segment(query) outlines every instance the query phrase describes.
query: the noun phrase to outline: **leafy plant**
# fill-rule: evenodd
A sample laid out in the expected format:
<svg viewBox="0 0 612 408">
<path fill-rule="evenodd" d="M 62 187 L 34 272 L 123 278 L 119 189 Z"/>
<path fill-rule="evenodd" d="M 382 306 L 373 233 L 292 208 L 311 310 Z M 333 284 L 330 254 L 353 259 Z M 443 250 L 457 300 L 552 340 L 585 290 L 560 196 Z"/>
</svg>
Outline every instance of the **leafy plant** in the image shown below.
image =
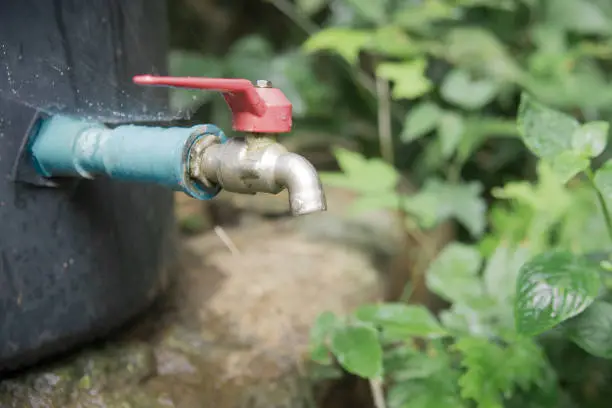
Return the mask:
<svg viewBox="0 0 612 408">
<path fill-rule="evenodd" d="M 407 213 L 406 227 L 411 228 L 416 224 L 425 229 L 431 228 L 448 219 L 456 219 L 476 238 L 484 233 L 486 205 L 481 197 L 482 187 L 476 182 L 458 184 L 445 182 L 438 179 L 430 179 L 420 191 L 412 195 L 398 194 L 397 186 L 400 179 L 399 173 L 390 165 L 380 158 L 367 159 L 358 153 L 339 148 L 333 151 L 343 173 L 329 172 L 321 172 L 322 183 L 331 186 L 346 188 L 359 193 L 359 197 L 348 210 L 354 213 L 379 208 L 395 209 L 400 208 Z"/>
<path fill-rule="evenodd" d="M 339 148 L 332 150 L 342 171 L 322 173 L 324 184 L 353 190 L 359 195 L 349 213 L 379 208 L 399 210 L 407 228 L 426 230 L 451 219 L 463 227 L 457 241 L 446 247 L 429 267 L 425 279 L 428 289 L 450 304 L 436 315 L 421 306 L 393 303 L 364 306 L 349 316 L 321 315 L 311 332 L 312 359 L 328 367 L 336 362 L 349 371 L 385 386 L 388 407 L 531 407 L 586 406 L 576 393 L 559 383 L 584 363 L 585 353 L 571 369 L 557 362 L 566 358 L 550 351 L 548 339 L 563 338 L 563 351 L 573 344 L 597 356 L 610 358 L 612 260 L 592 254 L 608 251 L 612 241 L 609 208 L 612 203 L 612 165 L 607 159 L 608 123 L 611 117 L 612 6 L 605 0 L 435 0 L 413 1 L 381 0 L 268 0 L 303 30 L 303 41 L 277 50 L 261 35 L 248 36 L 235 43 L 222 59 L 179 51 L 171 55 L 170 68 L 173 75 L 222 75 L 271 80 L 291 98 L 296 116 L 295 137 L 307 142 L 318 137 L 327 145 L 332 138 L 348 138 L 360 153 Z M 230 126 L 222 99 L 177 90 L 172 99 L 176 109 L 192 111 L 211 104 L 212 112 L 201 112 L 202 118 Z M 400 187 L 407 177 L 418 189 L 409 195 Z"/>
<path fill-rule="evenodd" d="M 473 403 L 480 407 L 502 407 L 519 398 L 539 393 L 544 395 L 541 389 L 548 390 L 549 400 L 539 407 L 556 406 L 558 396 L 554 374 L 542 350 L 533 339 L 519 335 L 514 329 L 512 319 L 513 292 L 508 286 L 499 284 L 516 279 L 521 263 L 527 259 L 529 253 L 525 248 L 500 245 L 486 264 L 475 247 L 456 243 L 446 247 L 426 274 L 429 290 L 452 302 L 452 307 L 437 318 L 423 306 L 394 303 L 362 306 L 350 316 L 342 318 L 326 313 L 320 316 L 313 329 L 311 340 L 311 350 L 314 359 L 322 364 L 333 364 L 332 354 L 343 368 L 352 373 L 374 380 L 384 378 L 388 385 L 387 402 L 389 407 L 469 407 Z"/>
<path fill-rule="evenodd" d="M 370 69 L 377 82 L 376 95 L 379 105 L 390 97 L 392 109 L 378 114 L 378 123 L 394 118 L 394 145 L 416 147 L 409 173 L 419 177 L 420 189 L 413 195 L 398 194 L 397 184 L 406 162 L 400 160 L 395 168 L 378 158 L 371 159 L 340 149 L 334 151 L 343 173 L 325 174 L 323 182 L 352 189 L 361 195 L 353 210 L 365 210 L 378 207 L 399 208 L 406 214 L 406 227 L 430 228 L 447 219 L 457 220 L 478 242 L 474 244 L 452 243 L 438 256 L 425 275 L 428 289 L 452 305 L 436 318 L 419 305 L 387 304 L 365 307 L 335 323 L 312 344 L 331 363 L 329 351 L 348 372 L 388 384 L 387 400 L 388 406 L 433 407 L 476 405 L 480 407 L 523 406 L 555 406 L 564 395 L 536 337 L 556 327 L 582 348 L 601 357 L 610 352 L 605 340 L 612 338 L 606 318 L 601 312 L 607 310 L 603 266 L 585 254 L 607 248 L 612 237 L 607 202 L 612 197 L 612 165 L 605 164 L 596 171 L 593 159 L 604 153 L 609 127 L 601 118 L 609 114 L 610 87 L 603 63 L 611 51 L 608 31 L 600 23 L 610 19 L 602 2 L 568 0 L 565 9 L 577 14 L 571 18 L 552 1 L 438 1 L 406 2 L 329 1 L 347 13 L 342 21 L 336 20 L 307 40 L 303 50 L 336 54 L 355 70 Z M 494 200 L 489 213 L 482 196 L 485 191 L 482 181 L 462 181 L 470 165 L 491 172 L 516 159 L 524 167 L 523 148 L 514 143 L 510 155 L 494 148 L 487 162 L 480 153 L 500 137 L 516 143 L 517 135 L 536 158 L 536 181 L 511 181 L 491 190 Z M 333 347 L 333 337 L 351 326 L 370 333 L 367 341 L 342 344 L 359 349 L 361 343 L 381 359 L 352 361 L 356 350 Z M 389 81 L 393 86 L 388 96 L 378 90 L 380 81 Z M 584 123 L 555 109 L 575 112 L 577 116 L 595 118 Z M 529 92 L 522 94 L 517 114 L 515 101 L 523 88 Z M 595 47 L 591 41 L 593 32 L 600 36 Z M 508 118 L 518 115 L 518 127 Z M 385 138 L 380 135 L 382 153 Z"/>
<path fill-rule="evenodd" d="M 593 324 L 603 318 L 599 314 L 609 309 L 603 300 L 595 301 L 605 293 L 602 276 L 607 273 L 600 263 L 583 254 L 553 249 L 538 255 L 523 265 L 518 277 L 515 307 L 516 326 L 519 332 L 528 335 L 538 335 L 564 322 L 569 321 L 566 326 L 569 338 L 589 352 L 601 356 L 607 356 L 607 339 L 612 335 L 608 324 Z M 529 149 L 558 176 L 559 183 L 564 183 L 579 174 L 583 174 L 593 194 L 597 198 L 609 236 L 612 239 L 612 225 L 608 202 L 612 197 L 607 190 L 612 180 L 609 175 L 610 160 L 596 170 L 592 168 L 591 159 L 602 154 L 607 144 L 609 125 L 605 122 L 598 121 L 581 124 L 572 117 L 544 106 L 524 93 L 519 110 L 518 125 L 522 136 Z M 594 310 L 588 310 L 594 304 Z"/>
<path fill-rule="evenodd" d="M 400 129 L 397 144 L 418 144 L 425 148 L 426 178 L 433 172 L 441 169 L 456 178 L 456 174 L 487 139 L 498 136 L 515 137 L 515 131 L 507 117 L 514 115 L 512 99 L 522 87 L 541 100 L 561 108 L 590 110 L 596 115 L 609 109 L 612 89 L 607 81 L 606 70 L 597 63 L 612 54 L 609 30 L 595 29 L 611 22 L 604 3 L 585 0 L 564 0 L 563 7 L 553 0 L 538 1 L 516 0 L 501 1 L 449 0 L 402 2 L 390 0 L 378 1 L 375 6 L 369 0 L 317 1 L 317 11 L 329 4 L 332 12 L 323 29 L 310 36 L 303 47 L 308 53 L 323 52 L 336 54 L 358 71 L 369 65 L 374 76 L 394 84 L 390 95 L 398 108 L 389 113 L 395 118 Z M 570 155 L 557 159 L 556 165 L 568 167 L 583 165 L 574 161 L 579 159 Z M 561 7 L 576 13 L 570 24 L 566 12 L 558 12 Z M 594 43 L 589 35 L 594 33 L 605 39 Z M 298 3 L 309 14 L 313 9 Z M 517 32 L 524 33 L 518 38 L 513 34 Z M 489 127 L 492 121 L 500 126 Z M 377 93 L 377 99 L 386 97 Z"/>
<path fill-rule="evenodd" d="M 513 393 L 528 393 L 532 386 L 542 387 L 543 380 L 558 395 L 550 367 L 534 337 L 557 327 L 569 339 L 588 352 L 600 357 L 612 358 L 610 342 L 612 338 L 612 304 L 606 300 L 606 274 L 612 273 L 612 262 L 594 258 L 588 254 L 565 248 L 562 240 L 554 239 L 551 231 L 571 218 L 571 210 L 584 206 L 583 187 L 579 187 L 577 195 L 567 184 L 582 174 L 591 193 L 591 202 L 598 201 L 609 242 L 612 236 L 608 204 L 612 199 L 611 160 L 594 170 L 591 160 L 603 152 L 607 143 L 608 124 L 599 121 L 581 124 L 571 116 L 544 106 L 525 93 L 521 99 L 517 124 L 524 143 L 539 159 L 539 182 L 535 186 L 525 182 L 511 182 L 496 192 L 498 197 L 519 203 L 518 211 L 505 213 L 514 221 L 522 220 L 522 228 L 506 235 L 510 241 L 497 240 L 497 246 L 487 254 L 486 263 L 477 247 L 459 243 L 449 244 L 430 266 L 426 275 L 427 288 L 451 304 L 437 319 L 421 306 L 400 304 L 385 304 L 363 307 L 346 320 L 335 319 L 313 342 L 313 349 L 326 356 L 325 363 L 332 363 L 325 351 L 330 350 L 346 370 L 367 378 L 379 378 L 384 372 L 391 387 L 388 394 L 390 406 L 461 406 L 473 399 L 480 407 L 499 407 L 511 404 Z M 364 333 L 361 340 L 327 343 L 339 331 L 345 334 L 355 330 Z M 414 365 L 432 357 L 433 367 L 422 378 L 413 373 Z M 372 359 L 354 358 L 369 351 L 359 347 L 368 347 L 376 351 Z M 422 387 L 420 392 L 403 394 L 395 389 L 413 390 L 417 383 Z M 351 176 L 350 166 L 341 165 L 348 175 L 335 180 L 348 180 Z M 391 189 L 396 181 L 396 177 L 384 188 Z M 516 292 L 510 289 L 509 282 L 516 282 Z M 368 169 L 368 165 L 362 164 L 359 169 Z M 608 243 L 599 243 L 604 249 Z M 387 350 L 385 356 L 378 350 Z"/>
</svg>

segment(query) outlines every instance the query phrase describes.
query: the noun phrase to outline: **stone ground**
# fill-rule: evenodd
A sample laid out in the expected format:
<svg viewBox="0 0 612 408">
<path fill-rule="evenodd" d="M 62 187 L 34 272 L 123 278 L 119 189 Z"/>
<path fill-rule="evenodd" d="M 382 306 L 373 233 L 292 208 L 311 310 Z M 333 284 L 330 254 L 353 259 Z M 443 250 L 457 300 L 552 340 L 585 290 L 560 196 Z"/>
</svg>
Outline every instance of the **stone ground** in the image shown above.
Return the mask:
<svg viewBox="0 0 612 408">
<path fill-rule="evenodd" d="M 221 195 L 211 207 L 177 195 L 177 211 L 183 228 L 192 232 L 183 238 L 181 246 L 181 264 L 176 282 L 156 306 L 113 338 L 99 344 L 89 346 L 59 360 L 0 383 L 0 407 L 135 408 L 177 407 L 184 408 L 208 407 L 225 408 L 325 407 L 332 408 L 368 406 L 369 395 L 349 379 L 334 381 L 315 380 L 306 359 L 308 330 L 317 315 L 326 310 L 342 314 L 363 303 L 382 300 L 388 282 L 389 267 L 402 261 L 403 239 L 401 224 L 392 212 L 375 212 L 354 218 L 343 215 L 353 196 L 344 190 L 327 189 L 329 212 L 296 218 L 288 217 L 286 197 Z"/>
</svg>

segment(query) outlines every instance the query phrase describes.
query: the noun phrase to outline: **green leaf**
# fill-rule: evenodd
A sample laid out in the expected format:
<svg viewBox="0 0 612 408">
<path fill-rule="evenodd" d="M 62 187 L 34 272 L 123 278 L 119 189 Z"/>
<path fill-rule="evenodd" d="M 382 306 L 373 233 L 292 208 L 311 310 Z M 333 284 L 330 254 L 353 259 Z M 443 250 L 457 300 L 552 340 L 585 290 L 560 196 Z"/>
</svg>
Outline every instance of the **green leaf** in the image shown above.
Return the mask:
<svg viewBox="0 0 612 408">
<path fill-rule="evenodd" d="M 538 51 L 534 55 L 542 54 L 549 57 L 553 57 L 561 56 L 567 58 L 564 54 L 567 50 L 568 46 L 567 36 L 564 30 L 556 26 L 544 23 L 534 25 L 531 29 L 532 40 Z"/>
<path fill-rule="evenodd" d="M 309 37 L 303 46 L 304 50 L 308 52 L 323 51 L 332 51 L 343 57 L 347 61 L 351 64 L 357 63 L 360 50 L 364 48 L 372 39 L 372 33 L 368 31 L 339 27 L 335 27 L 322 30 Z"/>
<path fill-rule="evenodd" d="M 368 49 L 376 53 L 390 57 L 394 57 L 406 59 L 417 56 L 422 53 L 422 47 L 414 41 L 399 27 L 384 25 L 376 30 L 375 34 L 372 41 L 368 46 Z"/>
<path fill-rule="evenodd" d="M 493 117 L 489 117 L 478 115 L 465 118 L 465 128 L 459 145 L 457 149 L 457 157 L 460 162 L 464 162 L 486 141 L 494 137 L 513 138 L 518 136 L 516 121 Z"/>
<path fill-rule="evenodd" d="M 552 169 L 547 161 L 540 161 L 537 166 L 538 181 L 536 185 L 524 181 L 518 182 L 509 182 L 502 188 L 498 188 L 493 190 L 494 197 L 502 199 L 511 199 L 528 206 L 540 212 L 552 214 L 559 216 L 565 212 L 571 203 L 572 197 L 568 190 L 563 185 L 560 178 Z"/>
<path fill-rule="evenodd" d="M 556 26 L 565 28 L 580 34 L 608 34 L 612 33 L 612 22 L 602 11 L 599 7 L 588 0 L 555 0 L 554 6 L 547 7 L 548 14 L 546 19 Z"/>
<path fill-rule="evenodd" d="M 413 381 L 405 383 L 393 384 L 389 387 L 388 398 L 390 408 L 464 408 L 466 406 L 459 396 L 449 391 L 441 382 L 443 382 L 434 376 L 434 379 L 428 379 L 422 382 L 418 381 Z"/>
<path fill-rule="evenodd" d="M 583 125 L 576 129 L 572 136 L 572 148 L 580 155 L 588 157 L 595 157 L 600 155 L 604 150 L 607 144 L 609 128 L 609 123 L 602 121 L 594 121 Z"/>
<path fill-rule="evenodd" d="M 403 142 L 409 142 L 417 139 L 434 130 L 441 117 L 442 111 L 434 102 L 421 102 L 412 108 L 407 115 L 404 124 L 404 129 L 401 137 Z"/>
<path fill-rule="evenodd" d="M 612 200 L 612 160 L 607 160 L 595 173 L 594 182 L 597 188 L 606 199 Z"/>
<path fill-rule="evenodd" d="M 386 9 L 388 1 L 386 0 L 379 0 L 375 1 L 367 0 L 345 0 L 348 5 L 361 17 L 368 21 L 380 24 L 385 22 L 386 17 Z"/>
<path fill-rule="evenodd" d="M 513 59 L 506 47 L 493 34 L 493 32 L 482 28 L 464 27 L 453 28 L 446 37 L 444 56 L 450 61 L 462 68 L 472 72 L 480 72 L 485 74 L 500 81 L 516 81 L 520 79 L 523 73 L 520 67 Z"/>
<path fill-rule="evenodd" d="M 355 312 L 356 317 L 362 321 L 372 323 L 382 328 L 383 332 L 387 335 L 394 337 L 405 338 L 413 336 L 434 338 L 444 336 L 448 333 L 440 325 L 436 318 L 423 306 L 410 305 L 399 303 L 386 303 L 378 305 L 367 305 L 360 308 Z"/>
<path fill-rule="evenodd" d="M 451 243 L 445 247 L 431 264 L 428 269 L 425 276 L 428 289 L 451 303 L 463 303 L 483 295 L 483 287 L 478 275 L 482 262 L 482 257 L 476 248 L 459 243 Z"/>
<path fill-rule="evenodd" d="M 420 227 L 427 229 L 433 228 L 448 217 L 448 213 L 444 213 L 437 207 L 440 207 L 440 200 L 437 194 L 422 190 L 414 195 L 404 197 L 402 204 L 405 211 L 416 218 Z"/>
<path fill-rule="evenodd" d="M 451 361 L 449 354 L 443 348 L 434 349 L 434 347 L 429 347 L 425 350 L 416 350 L 410 341 L 404 346 L 395 348 L 386 352 L 384 363 L 387 375 L 393 378 L 393 382 L 405 382 L 413 380 L 425 380 L 429 378 L 445 378 L 450 369 Z"/>
<path fill-rule="evenodd" d="M 503 346 L 484 337 L 465 337 L 458 340 L 454 347 L 462 354 L 461 365 L 465 370 L 459 381 L 462 397 L 476 401 L 478 407 L 489 408 L 504 408 L 504 396 L 510 396 L 514 389 L 519 387 L 525 390 L 532 384 L 536 383 L 542 376 L 545 361 L 539 347 L 530 339 L 517 339 L 513 341 L 509 341 L 507 346 Z"/>
<path fill-rule="evenodd" d="M 474 236 L 478 236 L 483 233 L 486 223 L 485 215 L 486 205 L 481 196 L 482 189 L 481 185 L 475 182 L 463 184 L 448 184 L 435 179 L 429 179 L 420 192 L 415 195 L 408 197 L 404 200 L 404 207 L 407 212 L 416 216 L 425 228 L 429 228 L 449 218 L 454 217 Z"/>
<path fill-rule="evenodd" d="M 328 4 L 329 0 L 296 0 L 296 6 L 299 11 L 304 14 L 308 16 L 312 15 L 320 11 Z"/>
<path fill-rule="evenodd" d="M 526 146 L 537 156 L 543 158 L 550 158 L 558 155 L 572 148 L 572 141 L 574 133 L 579 127 L 579 123 L 573 117 L 549 108 L 534 100 L 530 95 L 523 93 L 518 111 L 518 117 L 517 121 L 519 133 L 520 133 Z"/>
<path fill-rule="evenodd" d="M 487 79 L 473 79 L 467 70 L 455 69 L 446 76 L 441 85 L 440 91 L 443 98 L 448 102 L 465 109 L 472 110 L 480 109 L 492 101 L 495 97 L 498 91 L 498 86 L 494 81 Z"/>
<path fill-rule="evenodd" d="M 431 90 L 432 86 L 432 82 L 426 77 L 425 72 L 427 64 L 426 60 L 422 58 L 411 61 L 398 63 L 392 62 L 386 62 L 379 64 L 376 70 L 376 75 L 380 77 L 393 81 L 394 85 L 392 95 L 394 99 L 415 99 L 425 94 Z"/>
<path fill-rule="evenodd" d="M 409 4 L 392 14 L 393 22 L 404 28 L 418 31 L 436 22 L 456 19 L 456 15 L 452 6 L 438 1 L 430 1 L 417 4 Z"/>
<path fill-rule="evenodd" d="M 335 331 L 332 337 L 331 348 L 341 366 L 349 372 L 362 377 L 372 379 L 381 377 L 383 373 L 382 360 L 382 349 L 379 341 L 377 332 L 374 328 L 363 325 L 358 326 L 349 326 L 340 328 Z"/>
<path fill-rule="evenodd" d="M 595 110 L 604 109 L 609 106 L 612 98 L 612 90 L 607 81 L 603 76 L 603 72 L 598 72 L 592 68 L 588 69 L 580 62 L 566 58 L 565 61 L 559 61 L 556 76 L 547 79 L 530 76 L 525 78 L 523 87 L 531 93 L 538 96 L 541 102 L 556 106 L 557 108 L 569 110 L 578 107 Z M 566 68 L 570 63 L 575 66 L 571 71 Z"/>
<path fill-rule="evenodd" d="M 514 0 L 459 0 L 457 4 L 463 7 L 487 7 L 493 9 L 495 9 L 511 11 L 515 10 L 517 6 Z"/>
<path fill-rule="evenodd" d="M 560 182 L 564 184 L 566 183 L 579 173 L 585 170 L 589 167 L 590 163 L 589 159 L 574 151 L 569 150 L 563 152 L 556 156 L 544 160 L 559 179 Z"/>
<path fill-rule="evenodd" d="M 486 291 L 491 297 L 502 303 L 509 301 L 514 297 L 514 287 L 508 283 L 516 282 L 521 266 L 528 260 L 530 253 L 527 247 L 520 247 L 516 248 L 502 242 L 495 250 L 489 259 L 483 273 L 483 280 Z"/>
<path fill-rule="evenodd" d="M 332 360 L 326 343 L 329 336 L 338 325 L 339 321 L 336 315 L 328 311 L 319 315 L 310 331 L 310 355 L 312 360 L 321 364 L 328 365 L 332 363 Z"/>
<path fill-rule="evenodd" d="M 439 318 L 445 328 L 455 335 L 462 334 L 468 334 L 480 336 L 497 336 L 502 326 L 499 321 L 499 317 L 496 309 L 496 305 L 492 299 L 486 298 L 480 298 L 481 302 L 474 300 L 470 300 L 469 304 L 465 303 L 455 303 L 448 309 L 440 312 Z"/>
<path fill-rule="evenodd" d="M 455 366 L 453 357 L 449 352 L 448 348 L 438 341 L 425 343 L 421 349 L 417 349 L 411 342 L 386 350 L 384 363 L 386 371 L 386 376 L 389 380 L 386 396 L 388 408 L 412 407 L 419 408 L 460 408 L 465 407 L 460 398 L 457 385 L 459 373 Z"/>
<path fill-rule="evenodd" d="M 565 322 L 562 327 L 566 336 L 580 347 L 589 353 L 598 357 L 612 359 L 612 304 L 601 301 L 596 301 L 579 315 Z"/>
<path fill-rule="evenodd" d="M 320 176 L 323 183 L 334 186 L 347 188 L 365 194 L 375 193 L 377 194 L 394 192 L 399 179 L 399 175 L 393 166 L 378 158 L 367 159 L 358 153 L 341 148 L 334 148 L 334 154 L 344 174 L 321 172 Z"/>
<path fill-rule="evenodd" d="M 566 251 L 552 251 L 538 255 L 523 265 L 520 270 L 516 285 L 515 312 L 516 331 L 525 335 L 535 336 L 582 312 L 592 303 L 599 292 L 601 284 L 598 265 L 584 257 L 578 256 Z"/>
<path fill-rule="evenodd" d="M 438 124 L 438 135 L 441 145 L 442 156 L 446 159 L 450 158 L 456 151 L 461 141 L 465 128 L 464 119 L 460 114 L 448 111 L 443 113 Z"/>
</svg>

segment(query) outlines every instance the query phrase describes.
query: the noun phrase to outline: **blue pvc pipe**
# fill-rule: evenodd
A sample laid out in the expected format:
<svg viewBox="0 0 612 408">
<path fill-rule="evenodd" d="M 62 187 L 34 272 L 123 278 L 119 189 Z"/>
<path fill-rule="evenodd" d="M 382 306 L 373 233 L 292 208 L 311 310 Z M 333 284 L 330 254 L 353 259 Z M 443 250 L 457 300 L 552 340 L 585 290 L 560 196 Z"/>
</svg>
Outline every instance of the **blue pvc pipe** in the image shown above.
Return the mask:
<svg viewBox="0 0 612 408">
<path fill-rule="evenodd" d="M 111 129 L 100 123 L 62 116 L 53 116 L 43 122 L 31 141 L 30 150 L 37 172 L 46 177 L 72 177 L 93 178 L 99 175 L 121 180 L 161 184 L 199 199 L 209 199 L 217 195 L 221 187 L 206 187 L 188 176 L 189 152 L 196 141 L 208 134 L 218 135 L 223 143 L 227 140 L 221 130 L 213 125 L 202 125 L 189 128 L 172 127 L 168 128 L 126 125 Z"/>
</svg>

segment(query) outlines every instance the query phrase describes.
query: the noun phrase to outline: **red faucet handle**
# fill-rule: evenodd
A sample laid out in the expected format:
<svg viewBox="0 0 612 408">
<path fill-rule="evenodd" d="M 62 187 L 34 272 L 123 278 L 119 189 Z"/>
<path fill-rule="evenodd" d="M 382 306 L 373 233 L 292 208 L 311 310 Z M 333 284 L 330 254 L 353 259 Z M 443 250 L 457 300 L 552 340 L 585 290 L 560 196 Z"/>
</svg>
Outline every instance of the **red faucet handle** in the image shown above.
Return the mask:
<svg viewBox="0 0 612 408">
<path fill-rule="evenodd" d="M 260 80 L 254 85 L 251 81 L 244 79 L 193 77 L 181 77 L 138 75 L 133 78 L 134 83 L 144 85 L 179 87 L 215 91 L 222 93 L 232 113 L 233 129 L 241 132 L 264 133 L 286 133 L 290 131 L 292 126 L 292 105 L 281 90 L 277 88 L 273 88 L 271 82 Z"/>
</svg>

